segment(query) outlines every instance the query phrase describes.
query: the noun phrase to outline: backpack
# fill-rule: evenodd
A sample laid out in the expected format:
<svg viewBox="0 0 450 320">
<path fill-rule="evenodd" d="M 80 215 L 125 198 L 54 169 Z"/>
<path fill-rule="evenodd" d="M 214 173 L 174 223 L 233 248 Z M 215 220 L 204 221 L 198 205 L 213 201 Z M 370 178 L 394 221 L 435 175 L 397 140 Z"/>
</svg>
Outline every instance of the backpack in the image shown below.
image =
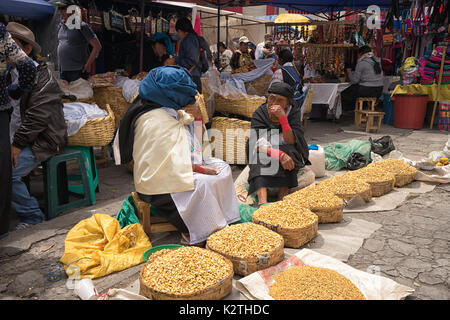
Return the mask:
<svg viewBox="0 0 450 320">
<path fill-rule="evenodd" d="M 288 66 L 290 67 L 281 67 L 282 72 L 283 76 L 283 82 L 287 83 L 288 84 L 293 88 L 294 92 L 294 103 L 300 107 L 302 106 L 304 98 L 302 94 L 303 92 L 303 87 L 301 82 L 300 77 L 294 67 Z"/>
<path fill-rule="evenodd" d="M 209 67 L 207 55 L 207 51 L 209 50 L 208 45 L 206 41 L 203 37 L 200 36 L 198 37 L 200 50 L 199 54 L 199 58 L 200 68 L 201 73 L 204 73 L 208 71 L 209 69 Z"/>
</svg>

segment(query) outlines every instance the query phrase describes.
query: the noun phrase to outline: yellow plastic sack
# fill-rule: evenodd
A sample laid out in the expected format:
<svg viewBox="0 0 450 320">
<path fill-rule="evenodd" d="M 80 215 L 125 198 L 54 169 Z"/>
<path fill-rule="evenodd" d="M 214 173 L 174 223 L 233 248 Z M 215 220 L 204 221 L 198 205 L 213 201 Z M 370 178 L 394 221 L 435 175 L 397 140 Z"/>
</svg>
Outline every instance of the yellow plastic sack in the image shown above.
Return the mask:
<svg viewBox="0 0 450 320">
<path fill-rule="evenodd" d="M 152 247 L 149 239 L 145 233 L 141 224 L 137 223 L 129 225 L 122 229 L 119 222 L 114 218 L 105 214 L 94 214 L 92 217 L 81 221 L 72 228 L 67 235 L 65 241 L 65 252 L 60 262 L 64 264 L 66 272 L 69 277 L 74 276 L 74 272 L 79 270 L 80 278 L 96 278 L 129 268 L 144 262 L 143 255 L 145 251 Z"/>
</svg>

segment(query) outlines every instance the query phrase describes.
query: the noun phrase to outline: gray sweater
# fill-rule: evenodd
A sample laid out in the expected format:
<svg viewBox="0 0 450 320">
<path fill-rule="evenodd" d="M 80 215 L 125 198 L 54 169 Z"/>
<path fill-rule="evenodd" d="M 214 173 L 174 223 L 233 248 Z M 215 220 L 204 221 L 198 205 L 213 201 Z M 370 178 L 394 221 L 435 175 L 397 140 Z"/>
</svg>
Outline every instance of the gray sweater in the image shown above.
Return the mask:
<svg viewBox="0 0 450 320">
<path fill-rule="evenodd" d="M 362 86 L 373 87 L 378 87 L 383 86 L 383 72 L 376 74 L 374 70 L 374 61 L 370 58 L 364 58 L 358 62 L 356 66 L 355 71 L 349 73 L 349 78 L 352 84 L 358 84 Z M 373 58 L 380 64 L 381 59 L 377 57 Z"/>
</svg>

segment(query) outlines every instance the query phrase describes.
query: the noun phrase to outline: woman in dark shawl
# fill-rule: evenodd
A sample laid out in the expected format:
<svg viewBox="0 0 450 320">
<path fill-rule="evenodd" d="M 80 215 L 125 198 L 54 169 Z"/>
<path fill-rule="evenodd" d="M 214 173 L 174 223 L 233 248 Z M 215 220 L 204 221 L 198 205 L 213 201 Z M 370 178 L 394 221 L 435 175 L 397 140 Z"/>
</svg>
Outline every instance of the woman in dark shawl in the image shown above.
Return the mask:
<svg viewBox="0 0 450 320">
<path fill-rule="evenodd" d="M 307 144 L 304 138 L 304 133 L 300 122 L 301 116 L 300 108 L 293 103 L 294 92 L 291 86 L 285 83 L 273 83 L 268 90 L 269 95 L 266 103 L 260 106 L 254 113 L 252 117 L 250 138 L 247 143 L 247 154 L 250 169 L 248 181 L 250 185 L 248 193 L 251 194 L 257 191 L 259 206 L 267 202 L 267 188 L 279 188 L 278 197 L 279 201 L 289 193 L 290 189 L 298 186 L 298 180 L 297 176 L 299 169 L 310 163 L 308 159 L 309 153 Z"/>
</svg>

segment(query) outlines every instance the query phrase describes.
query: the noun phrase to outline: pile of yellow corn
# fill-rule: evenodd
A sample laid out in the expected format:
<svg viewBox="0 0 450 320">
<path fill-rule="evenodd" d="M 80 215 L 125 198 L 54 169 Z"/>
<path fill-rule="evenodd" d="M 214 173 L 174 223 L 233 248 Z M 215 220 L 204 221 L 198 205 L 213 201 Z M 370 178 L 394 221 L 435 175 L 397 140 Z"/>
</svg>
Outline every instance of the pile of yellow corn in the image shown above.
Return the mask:
<svg viewBox="0 0 450 320">
<path fill-rule="evenodd" d="M 365 300 L 364 296 L 361 292 L 350 280 L 333 270 L 325 268 L 308 266 L 296 266 L 289 268 L 273 278 L 274 282 L 269 291 L 269 295 L 276 300 Z"/>
<path fill-rule="evenodd" d="M 208 250 L 196 247 L 182 247 L 161 255 L 145 265 L 142 271 L 142 279 L 145 284 L 152 289 L 165 294 L 182 295 L 196 294 L 198 292 L 219 284 L 229 276 L 233 271 L 233 266 L 229 260 L 218 254 Z"/>
<path fill-rule="evenodd" d="M 208 238 L 207 243 L 208 248 L 219 253 L 243 259 L 262 255 L 273 252 L 273 250 L 283 245 L 283 237 L 277 233 L 270 230 L 264 226 L 251 223 L 243 223 L 229 226 L 213 234 Z"/>
<path fill-rule="evenodd" d="M 338 176 L 334 177 L 324 180 L 318 184 L 318 188 L 324 189 L 326 191 L 334 194 L 342 198 L 345 195 L 354 195 L 366 192 L 371 188 L 369 184 L 362 180 L 357 178 L 351 178 L 348 176 L 342 175 L 344 176 Z"/>
<path fill-rule="evenodd" d="M 269 205 L 261 207 L 253 213 L 252 218 L 253 221 L 260 221 L 268 225 L 268 227 L 276 230 L 276 227 L 295 229 L 302 228 L 313 224 L 318 221 L 318 217 L 306 207 L 297 204 L 294 197 L 292 201 L 291 199 L 275 202 Z"/>
<path fill-rule="evenodd" d="M 311 211 L 335 208 L 337 207 L 344 206 L 344 203 L 342 199 L 336 196 L 332 188 L 319 187 L 318 185 L 312 185 L 305 188 L 299 190 L 283 198 L 283 201 L 288 201 L 289 199 L 291 205 L 301 206 L 312 209 Z"/>
<path fill-rule="evenodd" d="M 366 167 L 353 171 L 346 172 L 343 176 L 347 178 L 352 179 L 356 178 L 364 181 L 370 184 L 375 183 L 382 183 L 394 180 L 395 182 L 395 176 L 391 173 L 372 166 L 373 167 Z"/>
<path fill-rule="evenodd" d="M 376 162 L 372 163 L 368 165 L 368 168 L 376 168 L 382 171 L 391 173 L 395 175 L 413 175 L 417 172 L 416 168 L 401 160 L 395 159 L 386 159 Z"/>
</svg>

